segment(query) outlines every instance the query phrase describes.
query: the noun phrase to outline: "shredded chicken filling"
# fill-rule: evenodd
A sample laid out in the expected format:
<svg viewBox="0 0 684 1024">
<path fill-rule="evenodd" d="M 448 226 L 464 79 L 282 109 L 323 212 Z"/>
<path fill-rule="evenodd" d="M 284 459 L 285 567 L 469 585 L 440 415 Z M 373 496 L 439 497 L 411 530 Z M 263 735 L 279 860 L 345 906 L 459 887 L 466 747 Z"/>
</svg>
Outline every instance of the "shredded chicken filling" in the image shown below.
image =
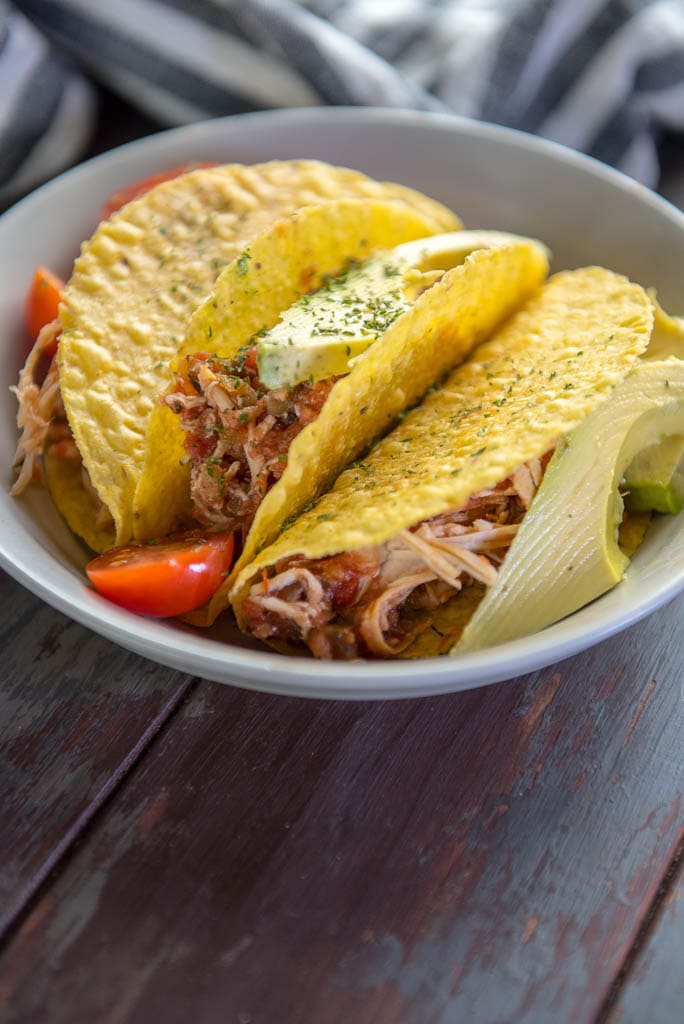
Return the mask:
<svg viewBox="0 0 684 1024">
<path fill-rule="evenodd" d="M 285 471 L 289 446 L 302 429 L 317 418 L 336 378 L 315 382 L 303 382 L 290 389 L 267 390 L 259 380 L 255 346 L 242 349 L 238 357 L 228 360 L 202 353 L 188 357 L 177 378 L 176 392 L 165 397 L 165 403 L 178 414 L 185 433 L 185 446 L 190 466 L 192 515 L 199 524 L 215 530 L 240 530 L 244 538 L 264 496 Z"/>
<path fill-rule="evenodd" d="M 539 486 L 551 452 L 522 465 L 496 487 L 479 492 L 463 505 L 404 529 L 383 544 L 314 560 L 297 556 L 276 564 L 273 576 L 253 585 L 243 608 L 248 628 L 259 639 L 287 643 L 305 643 L 317 658 L 351 659 L 365 656 L 392 657 L 403 651 L 420 632 L 429 627 L 429 612 L 448 601 L 463 588 L 477 584 L 491 586 L 497 581 L 498 569 Z"/>
<path fill-rule="evenodd" d="M 47 444 L 52 424 L 59 420 L 66 422 L 60 391 L 56 356 L 53 355 L 60 330 L 59 321 L 55 320 L 42 328 L 20 374 L 17 385 L 11 389 L 18 399 L 17 425 L 21 433 L 13 462 L 18 471 L 11 493 L 15 496 L 21 494 L 32 480 L 44 481 L 40 459 Z M 44 373 L 45 362 L 50 359 L 48 371 Z"/>
<path fill-rule="evenodd" d="M 61 396 L 56 347 L 61 328 L 57 319 L 42 328 L 20 374 L 17 386 L 11 388 L 18 400 L 17 426 L 21 432 L 14 458 L 17 474 L 11 493 L 17 497 L 33 481 L 45 484 L 42 460 L 44 454 L 81 464 L 81 456 L 74 441 Z M 84 488 L 92 497 L 95 507 L 95 527 L 104 530 L 113 524 L 110 512 L 97 493 L 85 467 L 81 465 L 81 476 Z M 47 373 L 44 368 L 49 359 Z"/>
</svg>

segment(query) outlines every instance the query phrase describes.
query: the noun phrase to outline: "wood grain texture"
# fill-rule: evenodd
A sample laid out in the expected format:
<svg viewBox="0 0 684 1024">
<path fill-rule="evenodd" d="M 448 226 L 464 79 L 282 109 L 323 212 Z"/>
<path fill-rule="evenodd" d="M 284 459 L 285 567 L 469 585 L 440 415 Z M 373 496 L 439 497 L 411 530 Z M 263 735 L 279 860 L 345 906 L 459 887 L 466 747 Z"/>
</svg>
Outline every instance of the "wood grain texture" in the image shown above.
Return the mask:
<svg viewBox="0 0 684 1024">
<path fill-rule="evenodd" d="M 658 913 L 622 985 L 617 998 L 606 1018 L 607 1024 L 643 1024 L 647 1022 L 662 1022 L 668 1024 L 684 1020 L 684 861 L 681 850 L 677 866 L 665 893 Z"/>
<path fill-rule="evenodd" d="M 0 961 L 0 992 L 10 1022 L 146 1024 L 151 1021 L 256 1024 L 544 1024 L 593 1022 L 673 856 L 682 823 L 684 710 L 681 703 L 682 599 L 645 622 L 576 659 L 524 679 L 447 698 L 379 704 L 327 704 L 249 694 L 205 683 L 198 687 L 112 801 L 29 916 Z"/>
<path fill-rule="evenodd" d="M 127 653 L 56 612 L 0 572 L 0 645 L 2 664 L 0 678 L 0 936 L 92 816 L 174 710 L 189 685 L 189 678 Z"/>
</svg>

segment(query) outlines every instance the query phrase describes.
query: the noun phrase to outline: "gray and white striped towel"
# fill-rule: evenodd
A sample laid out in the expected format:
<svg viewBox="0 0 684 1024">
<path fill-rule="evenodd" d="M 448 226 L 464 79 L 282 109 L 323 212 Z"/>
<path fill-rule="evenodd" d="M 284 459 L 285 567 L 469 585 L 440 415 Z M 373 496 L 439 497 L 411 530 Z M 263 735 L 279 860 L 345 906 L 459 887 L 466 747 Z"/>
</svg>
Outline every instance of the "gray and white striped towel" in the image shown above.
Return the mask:
<svg viewBox="0 0 684 1024">
<path fill-rule="evenodd" d="M 5 201 L 79 158 L 93 131 L 96 104 L 89 78 L 104 84 L 165 126 L 256 109 L 329 104 L 385 106 L 445 110 L 530 131 L 583 150 L 654 186 L 658 175 L 657 142 L 664 129 L 684 131 L 684 0 L 298 0 L 13 0 L 0 0 L 0 201 Z"/>
</svg>

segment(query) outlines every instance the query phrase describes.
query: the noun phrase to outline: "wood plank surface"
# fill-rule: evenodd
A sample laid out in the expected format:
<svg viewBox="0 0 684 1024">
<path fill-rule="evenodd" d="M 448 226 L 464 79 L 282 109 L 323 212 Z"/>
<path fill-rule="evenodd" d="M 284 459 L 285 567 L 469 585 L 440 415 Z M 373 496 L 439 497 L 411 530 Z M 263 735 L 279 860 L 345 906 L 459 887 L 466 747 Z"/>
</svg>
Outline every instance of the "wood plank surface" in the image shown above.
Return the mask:
<svg viewBox="0 0 684 1024">
<path fill-rule="evenodd" d="M 616 999 L 606 1017 L 607 1024 L 644 1024 L 648 1022 L 663 1022 L 669 1024 L 684 1021 L 684 849 L 680 849 L 677 864 L 662 896 L 662 901 L 643 944 L 638 951 L 622 984 Z"/>
<path fill-rule="evenodd" d="M 85 825 L 176 708 L 190 684 L 188 677 L 126 652 L 56 612 L 0 572 L 0 648 L 2 655 L 0 690 L 0 937 Z"/>
<path fill-rule="evenodd" d="M 201 683 L 102 812 L 51 886 L 35 904 L 0 961 L 0 990 L 9 1022 L 63 1024 L 188 1024 L 462 1024 L 583 1024 L 595 1020 L 675 853 L 682 827 L 684 709 L 681 700 L 683 598 L 635 627 L 577 658 L 513 682 L 454 696 L 404 702 L 337 704 L 272 697 Z"/>
</svg>

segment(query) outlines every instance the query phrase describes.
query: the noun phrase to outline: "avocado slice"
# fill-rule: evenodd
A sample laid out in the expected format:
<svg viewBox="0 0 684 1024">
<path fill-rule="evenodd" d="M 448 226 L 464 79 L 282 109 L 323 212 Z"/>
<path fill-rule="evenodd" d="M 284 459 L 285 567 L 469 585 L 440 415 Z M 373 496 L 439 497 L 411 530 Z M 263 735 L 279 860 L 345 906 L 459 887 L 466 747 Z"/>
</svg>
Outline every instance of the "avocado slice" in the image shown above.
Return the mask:
<svg viewBox="0 0 684 1024">
<path fill-rule="evenodd" d="M 672 435 L 642 450 L 625 471 L 624 484 L 626 489 L 625 504 L 628 509 L 634 511 L 646 511 L 651 510 L 663 513 L 678 514 L 684 506 L 684 435 Z"/>
<path fill-rule="evenodd" d="M 568 435 L 560 438 L 541 485 L 500 570 L 497 582 L 487 593 L 451 653 L 458 654 L 509 641 L 540 630 L 574 612 L 617 584 L 624 576 L 629 560 L 618 544 L 624 506 L 619 487 L 626 471 L 642 450 L 661 445 L 664 438 L 684 435 L 684 361 L 676 358 L 643 362 L 613 390 L 613 394 Z"/>
<path fill-rule="evenodd" d="M 261 383 L 272 389 L 293 385 L 306 380 L 320 380 L 348 373 L 355 359 L 384 334 L 399 317 L 413 306 L 417 298 L 449 270 L 463 263 L 471 253 L 484 248 L 494 248 L 523 240 L 520 236 L 494 231 L 458 231 L 415 240 L 388 250 L 378 251 L 361 263 L 351 264 L 342 274 L 327 279 L 319 291 L 303 296 L 284 311 L 278 323 L 257 338 L 257 361 Z M 523 239 L 531 242 L 549 252 L 543 244 L 530 239 Z"/>
</svg>

